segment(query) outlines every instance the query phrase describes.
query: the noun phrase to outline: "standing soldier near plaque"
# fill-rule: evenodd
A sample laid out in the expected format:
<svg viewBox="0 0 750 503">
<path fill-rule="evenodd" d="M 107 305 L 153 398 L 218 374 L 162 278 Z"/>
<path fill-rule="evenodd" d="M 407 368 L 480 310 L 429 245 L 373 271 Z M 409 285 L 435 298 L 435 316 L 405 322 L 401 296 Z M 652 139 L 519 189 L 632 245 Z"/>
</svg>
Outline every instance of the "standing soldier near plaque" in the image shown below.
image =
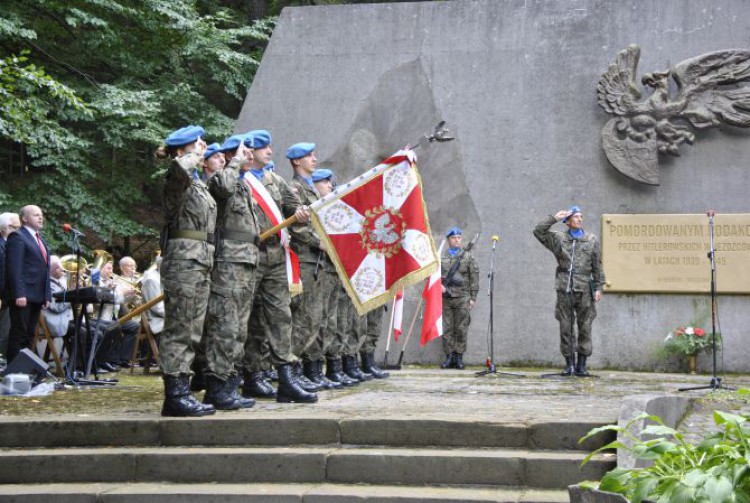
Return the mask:
<svg viewBox="0 0 750 503">
<path fill-rule="evenodd" d="M 600 246 L 597 237 L 582 228 L 583 218 L 581 208 L 573 205 L 569 210 L 563 210 L 547 217 L 534 228 L 535 237 L 554 254 L 557 261 L 555 285 L 557 296 L 555 315 L 560 327 L 560 350 L 566 362 L 562 375 L 589 376 L 585 362 L 592 353 L 591 327 L 597 313 L 595 303 L 601 300 L 605 279 L 601 264 Z M 549 230 L 555 223 L 561 220 L 569 227 L 565 232 Z M 574 320 L 578 325 L 577 362 L 575 355 Z"/>
<path fill-rule="evenodd" d="M 441 364 L 441 368 L 449 368 L 464 369 L 463 356 L 467 347 L 468 330 L 471 320 L 470 312 L 476 301 L 479 288 L 479 270 L 475 259 L 469 249 L 462 248 L 462 230 L 458 227 L 452 227 L 446 234 L 449 247 L 442 253 L 441 260 L 443 299 L 443 334 L 442 339 L 446 360 Z"/>
</svg>

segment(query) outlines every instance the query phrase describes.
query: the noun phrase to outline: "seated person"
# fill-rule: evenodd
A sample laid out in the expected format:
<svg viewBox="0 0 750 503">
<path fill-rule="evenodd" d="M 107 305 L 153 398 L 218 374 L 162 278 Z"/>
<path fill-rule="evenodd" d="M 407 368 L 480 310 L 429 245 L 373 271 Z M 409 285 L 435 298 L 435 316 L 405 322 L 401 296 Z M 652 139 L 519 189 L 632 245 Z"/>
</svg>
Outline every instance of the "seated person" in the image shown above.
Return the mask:
<svg viewBox="0 0 750 503">
<path fill-rule="evenodd" d="M 63 364 L 65 360 L 63 337 L 74 332 L 74 318 L 71 303 L 59 301 L 52 297 L 49 307 L 47 309 L 43 309 L 42 313 L 51 336 L 54 340 L 55 348 Z M 53 294 L 67 290 L 67 276 L 62 267 L 59 256 L 53 255 L 50 258 L 50 283 L 51 293 Z M 40 354 L 44 354 L 46 347 L 46 338 L 39 341 L 37 349 Z"/>
</svg>

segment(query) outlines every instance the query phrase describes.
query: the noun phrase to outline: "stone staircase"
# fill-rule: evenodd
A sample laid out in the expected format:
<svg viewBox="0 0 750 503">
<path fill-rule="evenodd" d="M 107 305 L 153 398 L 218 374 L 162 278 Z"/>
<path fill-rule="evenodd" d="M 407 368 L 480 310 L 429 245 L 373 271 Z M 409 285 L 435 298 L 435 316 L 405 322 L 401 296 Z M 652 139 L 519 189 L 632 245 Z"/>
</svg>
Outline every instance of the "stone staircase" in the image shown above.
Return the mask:
<svg viewBox="0 0 750 503">
<path fill-rule="evenodd" d="M 465 420 L 444 420 L 415 416 L 398 419 L 388 417 L 346 418 L 333 414 L 320 416 L 288 410 L 226 413 L 199 419 L 165 419 L 154 417 L 31 419 L 0 420 L 0 502 L 110 503 L 141 502 L 171 503 L 248 502 L 292 503 L 405 502 L 532 502 L 547 503 L 568 501 L 566 486 L 587 479 L 597 479 L 616 464 L 614 454 L 599 455 L 582 469 L 579 464 L 590 450 L 613 439 L 605 434 L 580 446 L 576 440 L 598 424 L 566 422 L 511 423 Z"/>
</svg>

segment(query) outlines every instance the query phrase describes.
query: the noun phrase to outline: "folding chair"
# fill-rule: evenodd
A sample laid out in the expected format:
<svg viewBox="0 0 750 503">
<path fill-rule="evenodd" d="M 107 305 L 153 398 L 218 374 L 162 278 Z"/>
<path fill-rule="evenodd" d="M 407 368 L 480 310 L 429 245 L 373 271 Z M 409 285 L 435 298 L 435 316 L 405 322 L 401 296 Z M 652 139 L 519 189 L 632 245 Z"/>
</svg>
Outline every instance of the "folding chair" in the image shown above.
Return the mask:
<svg viewBox="0 0 750 503">
<path fill-rule="evenodd" d="M 151 357 L 158 360 L 159 353 L 155 338 L 150 328 L 147 315 L 141 316 L 140 330 L 137 336 L 133 352 L 131 356 L 131 365 L 130 372 L 133 373 L 137 362 L 138 362 L 138 354 L 142 341 L 145 339 L 148 343 L 152 353 L 146 357 L 144 368 L 144 373 L 148 374 L 150 371 L 150 367 Z"/>
<path fill-rule="evenodd" d="M 38 344 L 41 340 L 46 340 L 46 347 L 44 353 L 39 355 L 45 362 L 49 362 L 51 357 L 55 364 L 55 372 L 58 377 L 64 377 L 64 371 L 62 363 L 55 344 L 54 343 L 54 339 L 51 335 L 43 313 L 40 312 L 39 321 L 33 343 L 33 348 L 35 352 L 37 352 Z M 65 350 L 65 346 L 63 343 L 63 351 Z"/>
</svg>

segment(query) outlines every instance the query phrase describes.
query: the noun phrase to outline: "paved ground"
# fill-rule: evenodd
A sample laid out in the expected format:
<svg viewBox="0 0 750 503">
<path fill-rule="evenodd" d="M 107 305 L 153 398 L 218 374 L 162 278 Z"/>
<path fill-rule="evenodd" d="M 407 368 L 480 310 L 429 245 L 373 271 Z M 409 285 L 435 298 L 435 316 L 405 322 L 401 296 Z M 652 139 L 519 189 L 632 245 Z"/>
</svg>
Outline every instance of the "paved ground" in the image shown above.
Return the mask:
<svg viewBox="0 0 750 503">
<path fill-rule="evenodd" d="M 320 393 L 320 401 L 314 405 L 280 404 L 264 400 L 251 410 L 222 413 L 235 415 L 252 414 L 259 410 L 282 413 L 293 411 L 295 415 L 324 413 L 351 418 L 378 416 L 406 418 L 424 416 L 439 419 L 461 419 L 482 421 L 515 422 L 586 419 L 595 422 L 615 422 L 624 397 L 637 394 L 674 393 L 681 387 L 706 385 L 710 383 L 710 375 L 640 373 L 613 371 L 596 371 L 597 379 L 541 378 L 542 372 L 557 372 L 553 369 L 501 369 L 525 374 L 521 376 L 499 374 L 475 378 L 474 368 L 462 371 L 412 367 L 406 367 L 402 370 L 393 372 L 390 379 L 366 383 L 353 389 Z M 115 386 L 68 389 L 40 398 L 0 397 L 0 421 L 14 420 L 24 417 L 42 417 L 52 415 L 63 417 L 110 417 L 158 415 L 161 405 L 162 384 L 158 374 L 146 375 L 124 371 L 117 376 L 120 382 Z M 708 429 L 712 423 L 711 412 L 714 408 L 750 412 L 747 399 L 726 391 L 687 391 L 697 399 L 693 411 L 685 420 L 691 431 Z M 750 375 L 733 375 L 725 378 L 724 383 L 739 388 L 750 388 Z"/>
</svg>

